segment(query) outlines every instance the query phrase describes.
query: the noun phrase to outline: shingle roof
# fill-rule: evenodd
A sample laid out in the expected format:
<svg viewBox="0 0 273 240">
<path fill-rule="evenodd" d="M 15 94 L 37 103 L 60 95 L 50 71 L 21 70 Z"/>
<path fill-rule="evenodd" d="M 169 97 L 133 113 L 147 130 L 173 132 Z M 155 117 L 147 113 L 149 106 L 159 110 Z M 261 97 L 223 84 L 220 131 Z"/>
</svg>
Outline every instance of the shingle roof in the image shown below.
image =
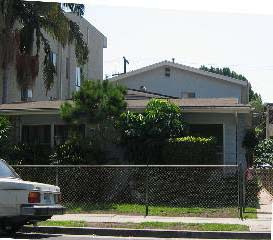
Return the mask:
<svg viewBox="0 0 273 240">
<path fill-rule="evenodd" d="M 250 105 L 239 104 L 237 99 L 233 98 L 219 98 L 215 99 L 168 99 L 168 101 L 172 102 L 184 109 L 204 109 L 204 110 L 213 108 L 216 109 L 221 109 L 234 108 L 243 109 L 247 111 L 251 109 Z M 22 113 L 26 112 L 30 113 L 34 112 L 39 113 L 55 113 L 59 111 L 61 104 L 65 102 L 60 100 L 56 101 L 44 101 L 28 102 L 16 103 L 4 104 L 0 104 L 0 113 L 4 114 L 5 113 Z M 150 99 L 148 98 L 146 99 L 130 99 L 126 101 L 128 105 L 128 109 L 134 110 L 135 109 L 141 110 L 145 108 L 148 103 Z"/>
<path fill-rule="evenodd" d="M 116 81 L 124 79 L 128 77 L 132 76 L 155 69 L 165 66 L 172 67 L 186 71 L 192 72 L 197 74 L 222 80 L 235 84 L 246 86 L 248 85 L 248 82 L 221 75 L 219 74 L 213 73 L 196 68 L 168 61 L 161 61 L 163 62 L 156 63 L 139 69 L 128 72 L 125 74 L 121 74 L 118 76 L 109 79 L 109 81 Z"/>
</svg>

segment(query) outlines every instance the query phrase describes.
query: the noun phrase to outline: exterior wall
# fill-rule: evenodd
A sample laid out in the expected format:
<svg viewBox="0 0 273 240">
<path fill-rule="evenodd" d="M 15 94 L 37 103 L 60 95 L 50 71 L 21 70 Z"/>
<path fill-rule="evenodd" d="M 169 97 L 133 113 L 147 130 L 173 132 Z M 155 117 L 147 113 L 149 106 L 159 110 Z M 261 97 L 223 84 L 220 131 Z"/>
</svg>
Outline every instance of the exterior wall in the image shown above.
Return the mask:
<svg viewBox="0 0 273 240">
<path fill-rule="evenodd" d="M 237 98 L 240 103 L 247 103 L 246 96 L 242 96 L 242 93 L 246 92 L 243 86 L 227 82 L 223 80 L 208 77 L 187 71 L 185 71 L 175 68 L 171 68 L 170 77 L 165 77 L 165 67 L 161 67 L 153 70 L 123 79 L 118 82 L 130 88 L 135 89 L 140 89 L 140 86 L 146 86 L 147 91 L 154 92 L 177 97 L 181 98 L 181 92 L 195 92 L 197 98 Z"/>
<path fill-rule="evenodd" d="M 74 51 L 74 45 L 72 44 L 64 47 L 51 37 L 45 34 L 50 43 L 51 49 L 53 52 L 57 54 L 57 74 L 55 77 L 54 84 L 51 90 L 46 94 L 43 77 L 43 65 L 44 57 L 43 46 L 41 46 L 39 62 L 39 72 L 33 87 L 33 94 L 32 101 L 42 101 L 51 99 L 66 99 L 71 98 L 72 92 L 76 90 L 75 82 L 76 76 L 76 69 L 77 63 Z M 88 63 L 83 67 L 84 79 L 103 79 L 103 48 L 107 46 L 106 39 L 102 34 L 85 19 L 72 14 L 66 14 L 70 19 L 78 23 L 85 40 L 88 45 L 89 52 Z M 17 75 L 14 63 L 9 71 L 8 84 L 8 103 L 21 101 L 21 90 L 18 86 L 16 81 Z M 66 59 L 69 58 L 69 79 L 66 78 Z M 0 85 L 0 97 L 2 101 L 2 70 L 0 69 L 1 84 Z"/>
<path fill-rule="evenodd" d="M 237 161 L 236 158 L 236 114 L 226 113 L 184 113 L 185 121 L 190 124 L 223 124 L 223 134 L 224 160 L 224 164 L 232 164 L 243 163 L 245 166 L 245 151 L 242 147 L 242 142 L 245 135 L 246 131 L 250 128 L 251 124 L 250 116 L 247 114 L 238 114 L 237 143 Z"/>
</svg>

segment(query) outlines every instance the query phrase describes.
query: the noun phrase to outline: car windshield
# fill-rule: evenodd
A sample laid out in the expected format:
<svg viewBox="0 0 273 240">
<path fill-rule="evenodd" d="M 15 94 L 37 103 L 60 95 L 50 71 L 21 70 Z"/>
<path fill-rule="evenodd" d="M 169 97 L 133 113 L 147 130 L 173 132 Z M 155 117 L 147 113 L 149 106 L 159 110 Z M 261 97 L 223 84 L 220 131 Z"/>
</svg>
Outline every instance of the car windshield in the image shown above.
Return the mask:
<svg viewBox="0 0 273 240">
<path fill-rule="evenodd" d="M 20 178 L 19 176 L 12 167 L 9 166 L 5 161 L 1 160 L 0 161 L 0 178 Z"/>
</svg>

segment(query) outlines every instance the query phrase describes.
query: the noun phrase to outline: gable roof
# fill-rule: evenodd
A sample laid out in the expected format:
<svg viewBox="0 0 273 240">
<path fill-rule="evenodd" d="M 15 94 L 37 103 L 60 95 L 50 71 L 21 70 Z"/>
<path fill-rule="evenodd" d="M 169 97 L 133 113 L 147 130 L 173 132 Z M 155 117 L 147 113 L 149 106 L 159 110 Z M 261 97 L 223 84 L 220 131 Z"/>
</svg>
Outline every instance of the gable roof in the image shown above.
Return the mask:
<svg viewBox="0 0 273 240">
<path fill-rule="evenodd" d="M 118 76 L 108 79 L 110 81 L 116 81 L 124 79 L 128 77 L 134 76 L 138 74 L 153 70 L 162 67 L 171 67 L 179 69 L 185 71 L 187 71 L 201 75 L 218 79 L 231 83 L 243 86 L 247 86 L 248 85 L 248 81 L 244 81 L 229 77 L 214 73 L 213 73 L 196 68 L 172 62 L 166 60 L 161 62 L 150 65 L 139 69 L 128 72 L 126 74 L 122 74 Z"/>
</svg>

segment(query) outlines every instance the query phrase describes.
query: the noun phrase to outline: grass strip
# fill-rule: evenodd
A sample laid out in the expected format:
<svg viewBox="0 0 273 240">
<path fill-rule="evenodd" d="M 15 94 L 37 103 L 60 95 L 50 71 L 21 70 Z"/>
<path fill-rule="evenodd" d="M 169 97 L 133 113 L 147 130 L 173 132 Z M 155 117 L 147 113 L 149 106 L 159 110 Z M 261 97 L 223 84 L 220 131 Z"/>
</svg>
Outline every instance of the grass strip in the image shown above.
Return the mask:
<svg viewBox="0 0 273 240">
<path fill-rule="evenodd" d="M 190 207 L 186 208 L 182 207 L 157 206 L 156 206 L 150 206 L 149 209 L 149 216 L 157 216 L 190 217 L 209 217 L 234 218 L 238 218 L 238 208 L 234 207 L 226 208 L 227 207 L 219 208 L 208 208 Z M 76 204 L 67 204 L 67 213 L 72 213 L 78 214 L 82 213 L 105 214 L 116 214 L 139 215 L 145 215 L 145 205 L 135 204 L 98 204 L 94 205 Z M 257 218 L 256 208 L 246 208 L 246 212 L 244 215 L 245 218 Z"/>
<path fill-rule="evenodd" d="M 195 223 L 177 223 L 155 222 L 132 223 L 129 222 L 127 223 L 89 223 L 81 221 L 53 221 L 49 220 L 44 222 L 39 223 L 39 226 L 51 226 L 74 227 L 86 227 L 109 228 L 118 228 L 141 229 L 159 229 L 180 230 L 203 231 L 249 231 L 249 227 L 245 225 L 235 224 L 221 224 L 207 223 L 203 224 Z"/>
</svg>

